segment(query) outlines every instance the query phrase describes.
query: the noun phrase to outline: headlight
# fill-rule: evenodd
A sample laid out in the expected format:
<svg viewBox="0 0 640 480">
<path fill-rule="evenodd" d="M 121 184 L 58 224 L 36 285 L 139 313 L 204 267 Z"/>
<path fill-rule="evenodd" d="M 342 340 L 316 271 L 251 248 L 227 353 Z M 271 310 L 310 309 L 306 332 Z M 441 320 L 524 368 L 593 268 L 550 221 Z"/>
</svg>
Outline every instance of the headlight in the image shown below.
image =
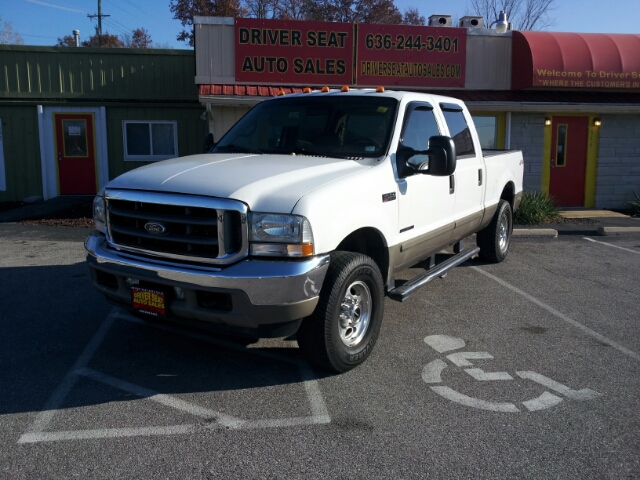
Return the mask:
<svg viewBox="0 0 640 480">
<path fill-rule="evenodd" d="M 313 243 L 313 237 L 310 223 L 304 216 L 263 213 L 250 213 L 250 226 L 251 254 L 265 256 L 283 256 L 292 257 L 309 256 L 314 254 Z"/>
<path fill-rule="evenodd" d="M 103 233 L 105 232 L 105 212 L 104 199 L 101 195 L 97 195 L 93 201 L 93 216 L 95 223 L 95 228 Z"/>
</svg>

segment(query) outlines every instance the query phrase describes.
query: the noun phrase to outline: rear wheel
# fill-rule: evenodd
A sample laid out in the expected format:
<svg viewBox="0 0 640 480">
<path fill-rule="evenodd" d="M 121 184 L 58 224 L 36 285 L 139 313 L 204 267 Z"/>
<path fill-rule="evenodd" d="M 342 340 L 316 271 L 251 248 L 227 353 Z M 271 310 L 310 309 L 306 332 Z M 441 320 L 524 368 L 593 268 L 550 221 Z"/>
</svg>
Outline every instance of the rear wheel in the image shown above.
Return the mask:
<svg viewBox="0 0 640 480">
<path fill-rule="evenodd" d="M 512 213 L 510 204 L 505 200 L 500 200 L 497 210 L 489 225 L 477 233 L 477 244 L 480 248 L 479 256 L 483 260 L 493 263 L 500 263 L 507 257 L 510 239 L 512 231 Z"/>
<path fill-rule="evenodd" d="M 302 351 L 310 362 L 322 368 L 336 372 L 345 372 L 364 362 L 371 352 L 378 337 L 383 315 L 384 290 L 382 277 L 376 263 L 368 256 L 350 252 L 333 252 L 329 267 L 320 295 L 319 303 L 311 316 L 304 319 L 297 334 L 298 343 Z"/>
</svg>

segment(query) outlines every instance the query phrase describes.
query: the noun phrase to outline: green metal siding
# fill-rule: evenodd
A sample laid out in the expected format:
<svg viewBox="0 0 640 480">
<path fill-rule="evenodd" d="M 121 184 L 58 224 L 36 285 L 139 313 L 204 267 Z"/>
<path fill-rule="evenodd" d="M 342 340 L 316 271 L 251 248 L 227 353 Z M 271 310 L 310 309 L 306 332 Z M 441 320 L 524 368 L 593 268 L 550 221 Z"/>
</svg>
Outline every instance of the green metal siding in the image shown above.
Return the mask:
<svg viewBox="0 0 640 480">
<path fill-rule="evenodd" d="M 179 157 L 193 154 L 202 153 L 206 131 L 207 123 L 199 118 L 204 111 L 204 107 L 197 105 L 193 107 L 173 107 L 165 104 L 157 107 L 106 107 L 109 166 L 109 178 L 112 179 L 126 172 L 152 162 L 134 161 L 124 161 L 123 121 L 177 121 L 178 151 Z"/>
<path fill-rule="evenodd" d="M 31 100 L 54 99 L 66 100 L 99 101 L 198 101 L 198 92 L 194 81 L 195 69 L 195 56 L 192 50 L 118 49 L 16 46 L 0 45 L 0 98 Z"/>
<path fill-rule="evenodd" d="M 2 122 L 6 183 L 7 191 L 0 191 L 0 201 L 19 201 L 29 196 L 42 195 L 41 162 L 37 111 L 35 106 L 0 106 L 0 118 Z"/>
</svg>

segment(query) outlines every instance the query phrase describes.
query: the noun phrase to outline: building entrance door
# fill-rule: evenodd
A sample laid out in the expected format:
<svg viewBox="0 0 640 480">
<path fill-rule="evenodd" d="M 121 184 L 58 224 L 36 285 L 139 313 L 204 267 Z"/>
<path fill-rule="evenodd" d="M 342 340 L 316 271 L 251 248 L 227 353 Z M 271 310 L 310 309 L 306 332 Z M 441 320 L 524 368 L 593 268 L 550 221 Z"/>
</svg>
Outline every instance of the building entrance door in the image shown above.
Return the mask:
<svg viewBox="0 0 640 480">
<path fill-rule="evenodd" d="M 53 113 L 55 143 L 55 157 L 57 161 L 59 195 L 68 195 L 95 194 L 97 190 L 95 137 L 95 125 L 93 113 L 74 113 Z"/>
<path fill-rule="evenodd" d="M 585 182 L 589 127 L 589 117 L 554 116 L 552 123 L 552 136 L 550 166 L 550 176 L 549 193 L 556 201 L 559 207 L 581 207 L 585 205 Z"/>
</svg>

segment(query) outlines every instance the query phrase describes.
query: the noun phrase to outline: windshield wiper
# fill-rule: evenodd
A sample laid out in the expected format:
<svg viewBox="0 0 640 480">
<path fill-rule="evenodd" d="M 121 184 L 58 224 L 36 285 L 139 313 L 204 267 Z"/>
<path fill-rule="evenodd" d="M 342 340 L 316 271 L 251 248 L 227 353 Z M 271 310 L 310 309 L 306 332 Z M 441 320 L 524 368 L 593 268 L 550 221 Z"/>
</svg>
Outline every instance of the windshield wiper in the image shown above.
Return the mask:
<svg viewBox="0 0 640 480">
<path fill-rule="evenodd" d="M 299 146 L 297 147 L 293 147 L 289 149 L 286 149 L 289 151 L 293 154 L 297 154 L 313 156 L 328 157 L 327 153 L 322 153 L 304 148 Z"/>
<path fill-rule="evenodd" d="M 223 150 L 231 151 L 239 153 L 249 153 L 260 154 L 264 153 L 260 150 L 234 144 L 228 144 L 230 145 L 217 146 L 215 149 L 216 151 Z"/>
</svg>

